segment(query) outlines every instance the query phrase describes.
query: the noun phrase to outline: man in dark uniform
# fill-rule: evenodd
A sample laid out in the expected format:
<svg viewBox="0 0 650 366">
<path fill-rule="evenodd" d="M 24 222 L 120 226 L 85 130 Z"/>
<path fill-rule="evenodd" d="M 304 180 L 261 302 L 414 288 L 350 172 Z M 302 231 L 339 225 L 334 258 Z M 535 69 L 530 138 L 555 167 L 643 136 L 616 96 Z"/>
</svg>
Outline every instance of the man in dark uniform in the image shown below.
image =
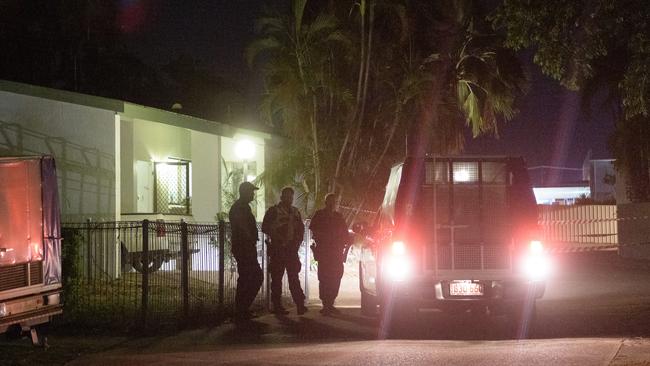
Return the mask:
<svg viewBox="0 0 650 366">
<path fill-rule="evenodd" d="M 309 227 L 312 232 L 316 244 L 313 248 L 314 257 L 318 264 L 319 296 L 323 305 L 322 314 L 327 315 L 340 312 L 334 306 L 334 302 L 338 294 L 342 277 L 344 270 L 343 264 L 345 260 L 345 250 L 350 241 L 347 225 L 342 215 L 335 210 L 336 202 L 336 195 L 330 192 L 325 199 L 325 208 L 316 211 L 310 223 Z"/>
<path fill-rule="evenodd" d="M 294 190 L 290 187 L 284 187 L 281 192 L 281 198 L 278 204 L 269 208 L 263 218 L 262 231 L 271 238 L 268 244 L 269 264 L 271 275 L 271 298 L 275 313 L 284 315 L 289 313 L 281 304 L 282 284 L 282 279 L 286 270 L 292 298 L 297 307 L 297 313 L 301 315 L 308 311 L 304 303 L 305 296 L 300 284 L 299 275 L 301 264 L 298 255 L 298 251 L 304 237 L 304 226 L 300 213 L 297 208 L 292 206 L 294 194 Z"/>
<path fill-rule="evenodd" d="M 255 218 L 249 205 L 254 200 L 255 192 L 259 188 L 248 182 L 242 182 L 239 187 L 239 198 L 232 206 L 229 212 L 229 218 L 231 227 L 232 239 L 232 243 L 231 252 L 237 263 L 238 276 L 235 301 L 235 318 L 238 320 L 246 320 L 254 317 L 249 309 L 262 285 L 263 279 L 263 274 L 257 258 L 257 250 L 258 232 Z"/>
</svg>

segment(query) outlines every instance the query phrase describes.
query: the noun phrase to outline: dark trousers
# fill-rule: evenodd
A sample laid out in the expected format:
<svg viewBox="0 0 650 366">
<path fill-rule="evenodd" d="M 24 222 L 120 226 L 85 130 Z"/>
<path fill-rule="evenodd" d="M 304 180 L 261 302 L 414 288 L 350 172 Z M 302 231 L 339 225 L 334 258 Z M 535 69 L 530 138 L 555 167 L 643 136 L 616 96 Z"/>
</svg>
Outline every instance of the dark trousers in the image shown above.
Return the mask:
<svg viewBox="0 0 650 366">
<path fill-rule="evenodd" d="M 263 281 L 263 272 L 257 260 L 256 252 L 252 252 L 244 255 L 236 256 L 238 275 L 235 302 L 235 308 L 236 312 L 240 313 L 248 311 L 259 291 Z"/>
<path fill-rule="evenodd" d="M 323 258 L 318 263 L 319 296 L 324 306 L 333 306 L 339 291 L 341 280 L 344 270 L 343 264 L 340 258 Z"/>
<path fill-rule="evenodd" d="M 284 250 L 280 250 L 275 253 L 270 253 L 269 260 L 269 268 L 271 276 L 271 299 L 275 308 L 281 306 L 282 288 L 282 278 L 286 270 L 290 290 L 292 298 L 295 304 L 299 306 L 304 306 L 305 296 L 300 284 L 299 275 L 301 264 L 297 252 Z"/>
</svg>

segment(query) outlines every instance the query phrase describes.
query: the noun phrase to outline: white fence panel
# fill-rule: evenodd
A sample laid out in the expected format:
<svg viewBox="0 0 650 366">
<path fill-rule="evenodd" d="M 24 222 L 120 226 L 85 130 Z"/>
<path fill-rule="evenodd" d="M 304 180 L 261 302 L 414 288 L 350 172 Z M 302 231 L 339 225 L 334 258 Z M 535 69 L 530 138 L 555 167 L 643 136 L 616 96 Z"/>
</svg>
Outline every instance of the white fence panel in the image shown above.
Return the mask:
<svg viewBox="0 0 650 366">
<path fill-rule="evenodd" d="M 542 239 L 551 250 L 562 251 L 569 251 L 614 249 L 618 246 L 617 217 L 616 205 L 583 205 L 559 206 L 539 205 L 538 210 L 540 227 L 542 232 Z"/>
</svg>

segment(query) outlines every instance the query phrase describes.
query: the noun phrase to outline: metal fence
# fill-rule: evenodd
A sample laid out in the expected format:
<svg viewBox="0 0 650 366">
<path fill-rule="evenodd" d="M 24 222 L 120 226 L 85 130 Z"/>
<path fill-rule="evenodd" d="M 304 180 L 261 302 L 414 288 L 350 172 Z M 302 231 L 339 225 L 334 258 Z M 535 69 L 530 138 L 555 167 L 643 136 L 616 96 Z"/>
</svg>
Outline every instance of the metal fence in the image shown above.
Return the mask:
<svg viewBox="0 0 650 366">
<path fill-rule="evenodd" d="M 64 276 L 66 284 L 64 321 L 83 323 L 88 326 L 130 331 L 199 324 L 217 323 L 231 315 L 233 310 L 237 277 L 236 264 L 230 253 L 230 224 L 225 222 L 203 224 L 144 220 L 124 222 L 78 223 L 63 224 L 64 242 Z M 264 236 L 260 233 L 258 244 L 258 259 L 264 272 L 264 283 L 254 304 L 255 309 L 267 308 L 269 303 L 269 279 Z M 310 238 L 307 232 L 300 253 L 302 264 L 301 281 L 306 290 L 310 259 L 309 244 Z M 284 297 L 289 298 L 285 276 Z"/>
</svg>

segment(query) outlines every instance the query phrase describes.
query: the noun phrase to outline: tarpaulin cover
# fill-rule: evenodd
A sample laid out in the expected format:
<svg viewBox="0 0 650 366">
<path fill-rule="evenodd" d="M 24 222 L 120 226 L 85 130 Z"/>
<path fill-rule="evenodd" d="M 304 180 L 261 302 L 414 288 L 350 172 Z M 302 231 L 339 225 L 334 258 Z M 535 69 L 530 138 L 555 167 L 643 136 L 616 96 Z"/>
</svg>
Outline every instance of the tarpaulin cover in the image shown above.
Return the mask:
<svg viewBox="0 0 650 366">
<path fill-rule="evenodd" d="M 43 261 L 44 285 L 55 284 L 61 282 L 61 260 L 60 215 L 56 174 L 54 159 L 48 155 L 43 157 L 17 158 L 0 158 L 0 266 Z"/>
<path fill-rule="evenodd" d="M 45 250 L 44 267 L 44 284 L 47 285 L 61 283 L 61 243 L 60 220 L 60 211 L 58 193 L 58 188 L 55 163 L 54 159 L 50 156 L 44 156 L 41 161 L 42 182 L 43 216 L 43 241 Z"/>
<path fill-rule="evenodd" d="M 40 158 L 26 160 L 13 160 L 1 159 L 0 161 L 0 265 L 12 265 L 42 260 L 43 256 L 42 210 L 41 193 L 41 169 Z"/>
</svg>

